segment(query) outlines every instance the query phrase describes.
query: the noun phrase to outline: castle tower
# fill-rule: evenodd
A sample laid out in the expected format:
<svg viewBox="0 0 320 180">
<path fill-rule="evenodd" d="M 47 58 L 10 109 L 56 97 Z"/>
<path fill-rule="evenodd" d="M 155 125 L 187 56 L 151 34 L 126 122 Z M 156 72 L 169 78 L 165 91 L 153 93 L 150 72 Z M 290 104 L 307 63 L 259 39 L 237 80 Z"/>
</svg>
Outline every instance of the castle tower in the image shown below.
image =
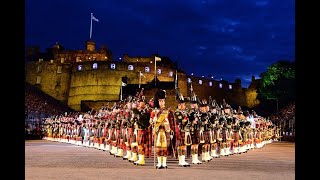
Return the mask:
<svg viewBox="0 0 320 180">
<path fill-rule="evenodd" d="M 86 41 L 86 50 L 91 51 L 95 51 L 95 42 L 91 40 L 87 40 L 89 41 Z"/>
</svg>

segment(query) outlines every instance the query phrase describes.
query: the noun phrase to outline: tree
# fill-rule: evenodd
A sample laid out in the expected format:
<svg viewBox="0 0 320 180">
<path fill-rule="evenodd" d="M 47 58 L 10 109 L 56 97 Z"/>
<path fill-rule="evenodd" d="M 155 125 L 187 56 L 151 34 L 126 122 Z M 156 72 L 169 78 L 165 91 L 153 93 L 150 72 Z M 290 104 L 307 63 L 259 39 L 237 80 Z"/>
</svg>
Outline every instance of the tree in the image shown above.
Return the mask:
<svg viewBox="0 0 320 180">
<path fill-rule="evenodd" d="M 279 62 L 273 64 L 269 67 L 268 67 L 266 72 L 262 73 L 261 72 L 260 78 L 261 76 L 261 83 L 259 88 L 258 89 L 258 97 L 261 101 L 265 101 L 276 100 L 277 104 L 277 110 L 278 108 L 278 103 L 281 102 L 281 104 L 287 104 L 288 102 L 295 101 L 295 62 L 285 61 L 277 61 Z"/>
</svg>

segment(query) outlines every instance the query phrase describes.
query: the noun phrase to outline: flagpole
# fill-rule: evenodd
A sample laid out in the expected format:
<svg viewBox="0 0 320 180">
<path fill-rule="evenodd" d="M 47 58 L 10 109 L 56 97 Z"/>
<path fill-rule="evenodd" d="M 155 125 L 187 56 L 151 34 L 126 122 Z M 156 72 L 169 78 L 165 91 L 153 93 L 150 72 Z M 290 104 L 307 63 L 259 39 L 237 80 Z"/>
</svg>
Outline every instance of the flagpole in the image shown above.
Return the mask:
<svg viewBox="0 0 320 180">
<path fill-rule="evenodd" d="M 140 90 L 141 82 L 141 71 L 139 71 L 139 88 Z"/>
<path fill-rule="evenodd" d="M 121 84 L 120 95 L 120 101 L 122 101 L 122 90 L 123 82 L 121 80 Z"/>
<path fill-rule="evenodd" d="M 157 61 L 155 56 L 155 88 L 156 86 L 156 82 L 157 76 L 156 65 L 156 61 Z"/>
<path fill-rule="evenodd" d="M 177 71 L 176 69 L 175 82 L 175 89 L 179 88 L 178 87 L 177 81 L 178 81 Z"/>
<path fill-rule="evenodd" d="M 90 38 L 91 40 L 92 32 L 92 17 L 93 13 L 91 13 L 91 18 L 90 16 L 91 21 L 90 26 Z"/>
</svg>

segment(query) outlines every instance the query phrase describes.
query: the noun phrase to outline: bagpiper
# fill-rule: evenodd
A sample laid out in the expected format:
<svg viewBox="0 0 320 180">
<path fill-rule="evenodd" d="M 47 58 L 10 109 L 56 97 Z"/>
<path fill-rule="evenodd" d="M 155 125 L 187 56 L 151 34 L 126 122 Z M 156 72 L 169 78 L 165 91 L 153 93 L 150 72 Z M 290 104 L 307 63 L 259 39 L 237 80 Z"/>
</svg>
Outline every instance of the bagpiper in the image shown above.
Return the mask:
<svg viewBox="0 0 320 180">
<path fill-rule="evenodd" d="M 177 123 L 178 131 L 174 134 L 176 134 L 176 142 L 178 145 L 177 150 L 178 152 L 179 166 L 184 167 L 190 167 L 189 163 L 185 161 L 186 157 L 187 150 L 187 146 L 191 146 L 191 136 L 190 132 L 191 122 L 190 122 L 186 111 L 186 107 L 185 100 L 183 96 L 179 91 L 179 89 L 176 89 L 176 99 L 178 103 L 178 107 L 175 112 L 174 115 L 175 122 Z"/>
<path fill-rule="evenodd" d="M 165 106 L 166 94 L 165 90 L 158 90 L 155 95 L 155 101 L 158 100 L 159 108 L 158 110 L 157 107 L 152 111 L 151 115 L 152 121 L 154 125 L 153 131 L 154 137 L 154 145 L 156 148 L 156 153 L 158 164 L 157 162 L 156 169 L 166 169 L 168 168 L 166 162 L 167 162 L 168 148 L 169 144 L 170 146 L 170 132 L 172 129 L 171 125 L 173 117 L 173 113 Z"/>
<path fill-rule="evenodd" d="M 198 102 L 199 100 L 195 93 L 194 94 L 192 87 L 192 83 L 191 85 L 191 90 L 190 88 L 191 93 L 190 104 L 190 110 L 188 114 L 188 117 L 191 123 L 191 135 L 192 143 L 191 148 L 192 164 L 202 164 L 202 163 L 198 158 L 198 151 L 200 140 L 200 128 L 198 123 L 199 117 L 199 111 Z"/>
<path fill-rule="evenodd" d="M 137 123 L 138 131 L 137 137 L 138 147 L 138 160 L 133 163 L 136 165 L 145 165 L 145 152 L 148 151 L 149 147 L 147 147 L 149 143 L 147 141 L 148 133 L 147 135 L 147 130 L 150 124 L 149 119 L 150 121 L 150 113 L 146 106 L 147 102 L 145 97 L 143 94 L 143 87 L 139 95 L 139 104 L 137 108 L 133 109 L 133 112 L 137 118 L 136 125 Z"/>
</svg>

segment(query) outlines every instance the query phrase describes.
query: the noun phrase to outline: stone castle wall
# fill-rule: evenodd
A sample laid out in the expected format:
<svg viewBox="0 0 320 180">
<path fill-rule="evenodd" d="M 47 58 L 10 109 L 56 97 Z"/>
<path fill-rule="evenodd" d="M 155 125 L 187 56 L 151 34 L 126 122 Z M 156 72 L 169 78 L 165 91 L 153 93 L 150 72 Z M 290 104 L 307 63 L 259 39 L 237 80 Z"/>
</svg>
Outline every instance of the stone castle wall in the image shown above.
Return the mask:
<svg viewBox="0 0 320 180">
<path fill-rule="evenodd" d="M 127 77 L 127 84 L 139 84 L 139 71 L 142 71 L 144 77 L 141 77 L 141 84 L 146 84 L 151 82 L 154 78 L 154 68 L 148 63 L 137 63 L 96 61 L 84 62 L 72 64 L 64 64 L 53 62 L 43 61 L 41 62 L 28 63 L 26 66 L 26 81 L 41 88 L 44 92 L 61 101 L 67 103 L 73 110 L 80 110 L 81 101 L 114 101 L 119 100 L 122 77 Z M 181 93 L 186 97 L 190 97 L 190 89 L 191 83 L 186 82 L 189 77 L 192 83 L 193 89 L 196 94 L 200 99 L 207 98 L 210 96 L 218 102 L 222 102 L 222 98 L 231 104 L 239 104 L 243 106 L 253 107 L 259 103 L 256 99 L 257 94 L 255 90 L 244 90 L 231 83 L 224 81 L 215 81 L 210 79 L 188 76 L 182 72 L 178 72 L 178 86 Z M 175 70 L 160 65 L 156 68 L 161 68 L 162 73 L 157 75 L 158 81 L 167 82 L 175 82 Z M 168 98 L 167 104 L 175 104 L 175 92 L 167 91 Z M 153 96 L 154 92 L 146 92 L 146 96 L 149 100 Z M 97 69 L 92 69 L 93 63 L 98 63 Z M 132 71 L 128 70 L 128 65 L 133 65 L 134 69 Z M 37 85 L 37 77 L 41 77 L 40 84 Z M 82 71 L 77 70 L 78 65 L 82 65 Z M 150 72 L 145 72 L 146 66 L 150 67 Z M 116 68 L 111 70 L 111 64 L 115 64 Z M 57 73 L 59 65 L 61 68 L 61 73 Z M 229 89 L 229 84 L 233 85 L 233 89 Z M 169 76 L 169 72 L 173 72 L 173 76 Z M 199 80 L 202 80 L 202 84 L 199 84 Z M 209 82 L 212 82 L 212 86 L 209 86 Z M 221 82 L 222 88 L 218 87 Z M 40 65 L 40 70 L 38 69 Z"/>
<path fill-rule="evenodd" d="M 43 62 L 26 63 L 25 70 L 25 80 L 31 84 L 39 87 L 42 91 L 56 99 L 64 103 L 67 103 L 68 99 L 68 93 L 70 84 L 71 70 L 70 72 L 71 68 L 70 65 L 66 65 L 62 66 L 57 64 L 58 63 L 53 63 L 46 61 L 41 61 Z M 61 74 L 59 71 L 57 74 L 58 68 L 59 67 L 61 67 Z M 39 83 L 36 82 L 38 81 Z"/>
<path fill-rule="evenodd" d="M 116 101 L 120 100 L 120 95 L 122 78 L 126 76 L 127 84 L 147 84 L 152 82 L 155 77 L 155 72 L 161 69 L 161 73 L 157 73 L 157 79 L 161 82 L 175 82 L 176 71 L 178 78 L 178 86 L 181 94 L 186 97 L 190 97 L 190 92 L 191 84 L 196 95 L 201 99 L 212 97 L 220 104 L 224 98 L 228 104 L 234 104 L 242 106 L 253 107 L 260 103 L 256 98 L 257 94 L 256 88 L 245 89 L 241 87 L 241 81 L 237 80 L 233 83 L 228 82 L 223 80 L 219 81 L 208 78 L 189 76 L 183 72 L 178 70 L 175 64 L 170 61 L 167 57 L 158 62 L 155 71 L 155 54 L 148 57 L 131 57 L 125 54 L 122 61 L 112 61 L 112 52 L 104 47 L 97 51 L 91 42 L 87 42 L 86 50 L 64 51 L 58 51 L 56 47 L 54 53 L 53 60 L 45 61 L 27 62 L 25 68 L 26 81 L 33 85 L 37 86 L 47 94 L 64 103 L 74 110 L 80 111 L 81 107 L 81 101 L 101 102 Z M 167 89 L 167 106 L 176 107 L 175 94 L 175 89 Z M 156 89 L 145 90 L 145 95 L 148 100 L 152 98 L 155 93 Z M 94 62 L 98 68 L 93 69 Z M 77 69 L 80 64 L 82 69 Z M 140 71 L 143 75 L 140 79 Z M 127 68 L 130 66 L 134 67 L 131 69 Z M 149 68 L 149 72 L 145 71 Z M 231 90 L 228 86 L 232 86 Z"/>
</svg>

